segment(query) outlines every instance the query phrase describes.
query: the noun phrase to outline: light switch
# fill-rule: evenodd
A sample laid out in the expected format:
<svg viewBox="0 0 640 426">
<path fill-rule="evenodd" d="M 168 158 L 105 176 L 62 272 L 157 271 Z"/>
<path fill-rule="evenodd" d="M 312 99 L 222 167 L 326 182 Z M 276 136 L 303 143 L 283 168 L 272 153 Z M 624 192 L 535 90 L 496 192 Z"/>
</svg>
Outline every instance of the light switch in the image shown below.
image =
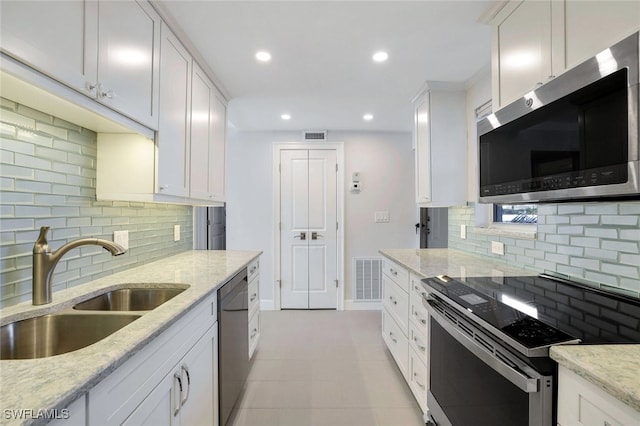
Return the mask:
<svg viewBox="0 0 640 426">
<path fill-rule="evenodd" d="M 389 221 L 389 212 L 387 211 L 376 211 L 374 217 L 375 223 L 388 223 Z"/>
<path fill-rule="evenodd" d="M 466 225 L 462 224 L 461 226 L 460 224 L 460 238 L 462 239 L 466 239 Z"/>
<path fill-rule="evenodd" d="M 174 241 L 180 241 L 180 225 L 174 225 Z"/>
</svg>

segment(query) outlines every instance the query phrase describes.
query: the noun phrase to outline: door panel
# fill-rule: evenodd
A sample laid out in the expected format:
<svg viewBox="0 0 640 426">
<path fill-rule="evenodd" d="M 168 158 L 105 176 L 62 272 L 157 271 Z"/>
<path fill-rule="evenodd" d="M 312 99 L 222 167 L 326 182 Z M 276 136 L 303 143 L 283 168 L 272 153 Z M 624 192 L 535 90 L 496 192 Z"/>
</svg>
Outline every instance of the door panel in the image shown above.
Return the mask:
<svg viewBox="0 0 640 426">
<path fill-rule="evenodd" d="M 335 287 L 335 281 L 337 277 L 337 239 L 336 164 L 337 158 L 335 150 L 303 150 L 281 150 L 281 250 L 281 308 L 286 309 L 313 309 L 324 308 L 335 309 L 337 305 L 337 291 Z"/>
</svg>

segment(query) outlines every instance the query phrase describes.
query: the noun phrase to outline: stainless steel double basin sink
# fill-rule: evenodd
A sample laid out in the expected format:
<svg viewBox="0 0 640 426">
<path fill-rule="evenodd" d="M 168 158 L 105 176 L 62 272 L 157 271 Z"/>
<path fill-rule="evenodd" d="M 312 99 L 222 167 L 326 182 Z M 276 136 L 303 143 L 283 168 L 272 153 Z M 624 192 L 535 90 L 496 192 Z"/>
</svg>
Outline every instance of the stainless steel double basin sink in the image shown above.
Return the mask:
<svg viewBox="0 0 640 426">
<path fill-rule="evenodd" d="M 66 353 L 81 349 L 99 341 L 114 333 L 139 318 L 146 312 L 154 309 L 182 292 L 187 288 L 149 287 L 137 287 L 133 285 L 110 290 L 75 305 L 71 309 L 8 323 L 0 328 L 0 360 L 43 358 Z"/>
</svg>

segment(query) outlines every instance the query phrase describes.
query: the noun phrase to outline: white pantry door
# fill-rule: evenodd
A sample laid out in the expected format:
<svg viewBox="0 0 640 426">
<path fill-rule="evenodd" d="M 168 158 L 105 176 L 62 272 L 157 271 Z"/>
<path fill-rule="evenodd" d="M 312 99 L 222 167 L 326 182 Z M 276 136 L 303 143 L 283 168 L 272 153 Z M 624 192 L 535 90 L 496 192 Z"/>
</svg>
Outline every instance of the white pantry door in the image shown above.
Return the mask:
<svg viewBox="0 0 640 426">
<path fill-rule="evenodd" d="M 337 309 L 337 304 L 337 184 L 337 155 L 334 149 L 286 149 L 280 151 L 281 229 L 281 309 Z"/>
</svg>

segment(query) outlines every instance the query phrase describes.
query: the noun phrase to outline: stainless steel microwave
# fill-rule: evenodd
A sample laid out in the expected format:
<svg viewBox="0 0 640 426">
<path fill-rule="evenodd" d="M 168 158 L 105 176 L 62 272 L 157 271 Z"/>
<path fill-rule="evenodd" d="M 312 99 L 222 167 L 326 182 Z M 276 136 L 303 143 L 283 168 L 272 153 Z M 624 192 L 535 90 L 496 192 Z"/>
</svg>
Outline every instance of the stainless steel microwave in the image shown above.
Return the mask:
<svg viewBox="0 0 640 426">
<path fill-rule="evenodd" d="M 478 122 L 479 201 L 487 203 L 504 203 L 582 200 L 606 198 L 640 198 L 639 118 L 639 79 L 640 33 L 636 33 L 623 40 Z"/>
</svg>

